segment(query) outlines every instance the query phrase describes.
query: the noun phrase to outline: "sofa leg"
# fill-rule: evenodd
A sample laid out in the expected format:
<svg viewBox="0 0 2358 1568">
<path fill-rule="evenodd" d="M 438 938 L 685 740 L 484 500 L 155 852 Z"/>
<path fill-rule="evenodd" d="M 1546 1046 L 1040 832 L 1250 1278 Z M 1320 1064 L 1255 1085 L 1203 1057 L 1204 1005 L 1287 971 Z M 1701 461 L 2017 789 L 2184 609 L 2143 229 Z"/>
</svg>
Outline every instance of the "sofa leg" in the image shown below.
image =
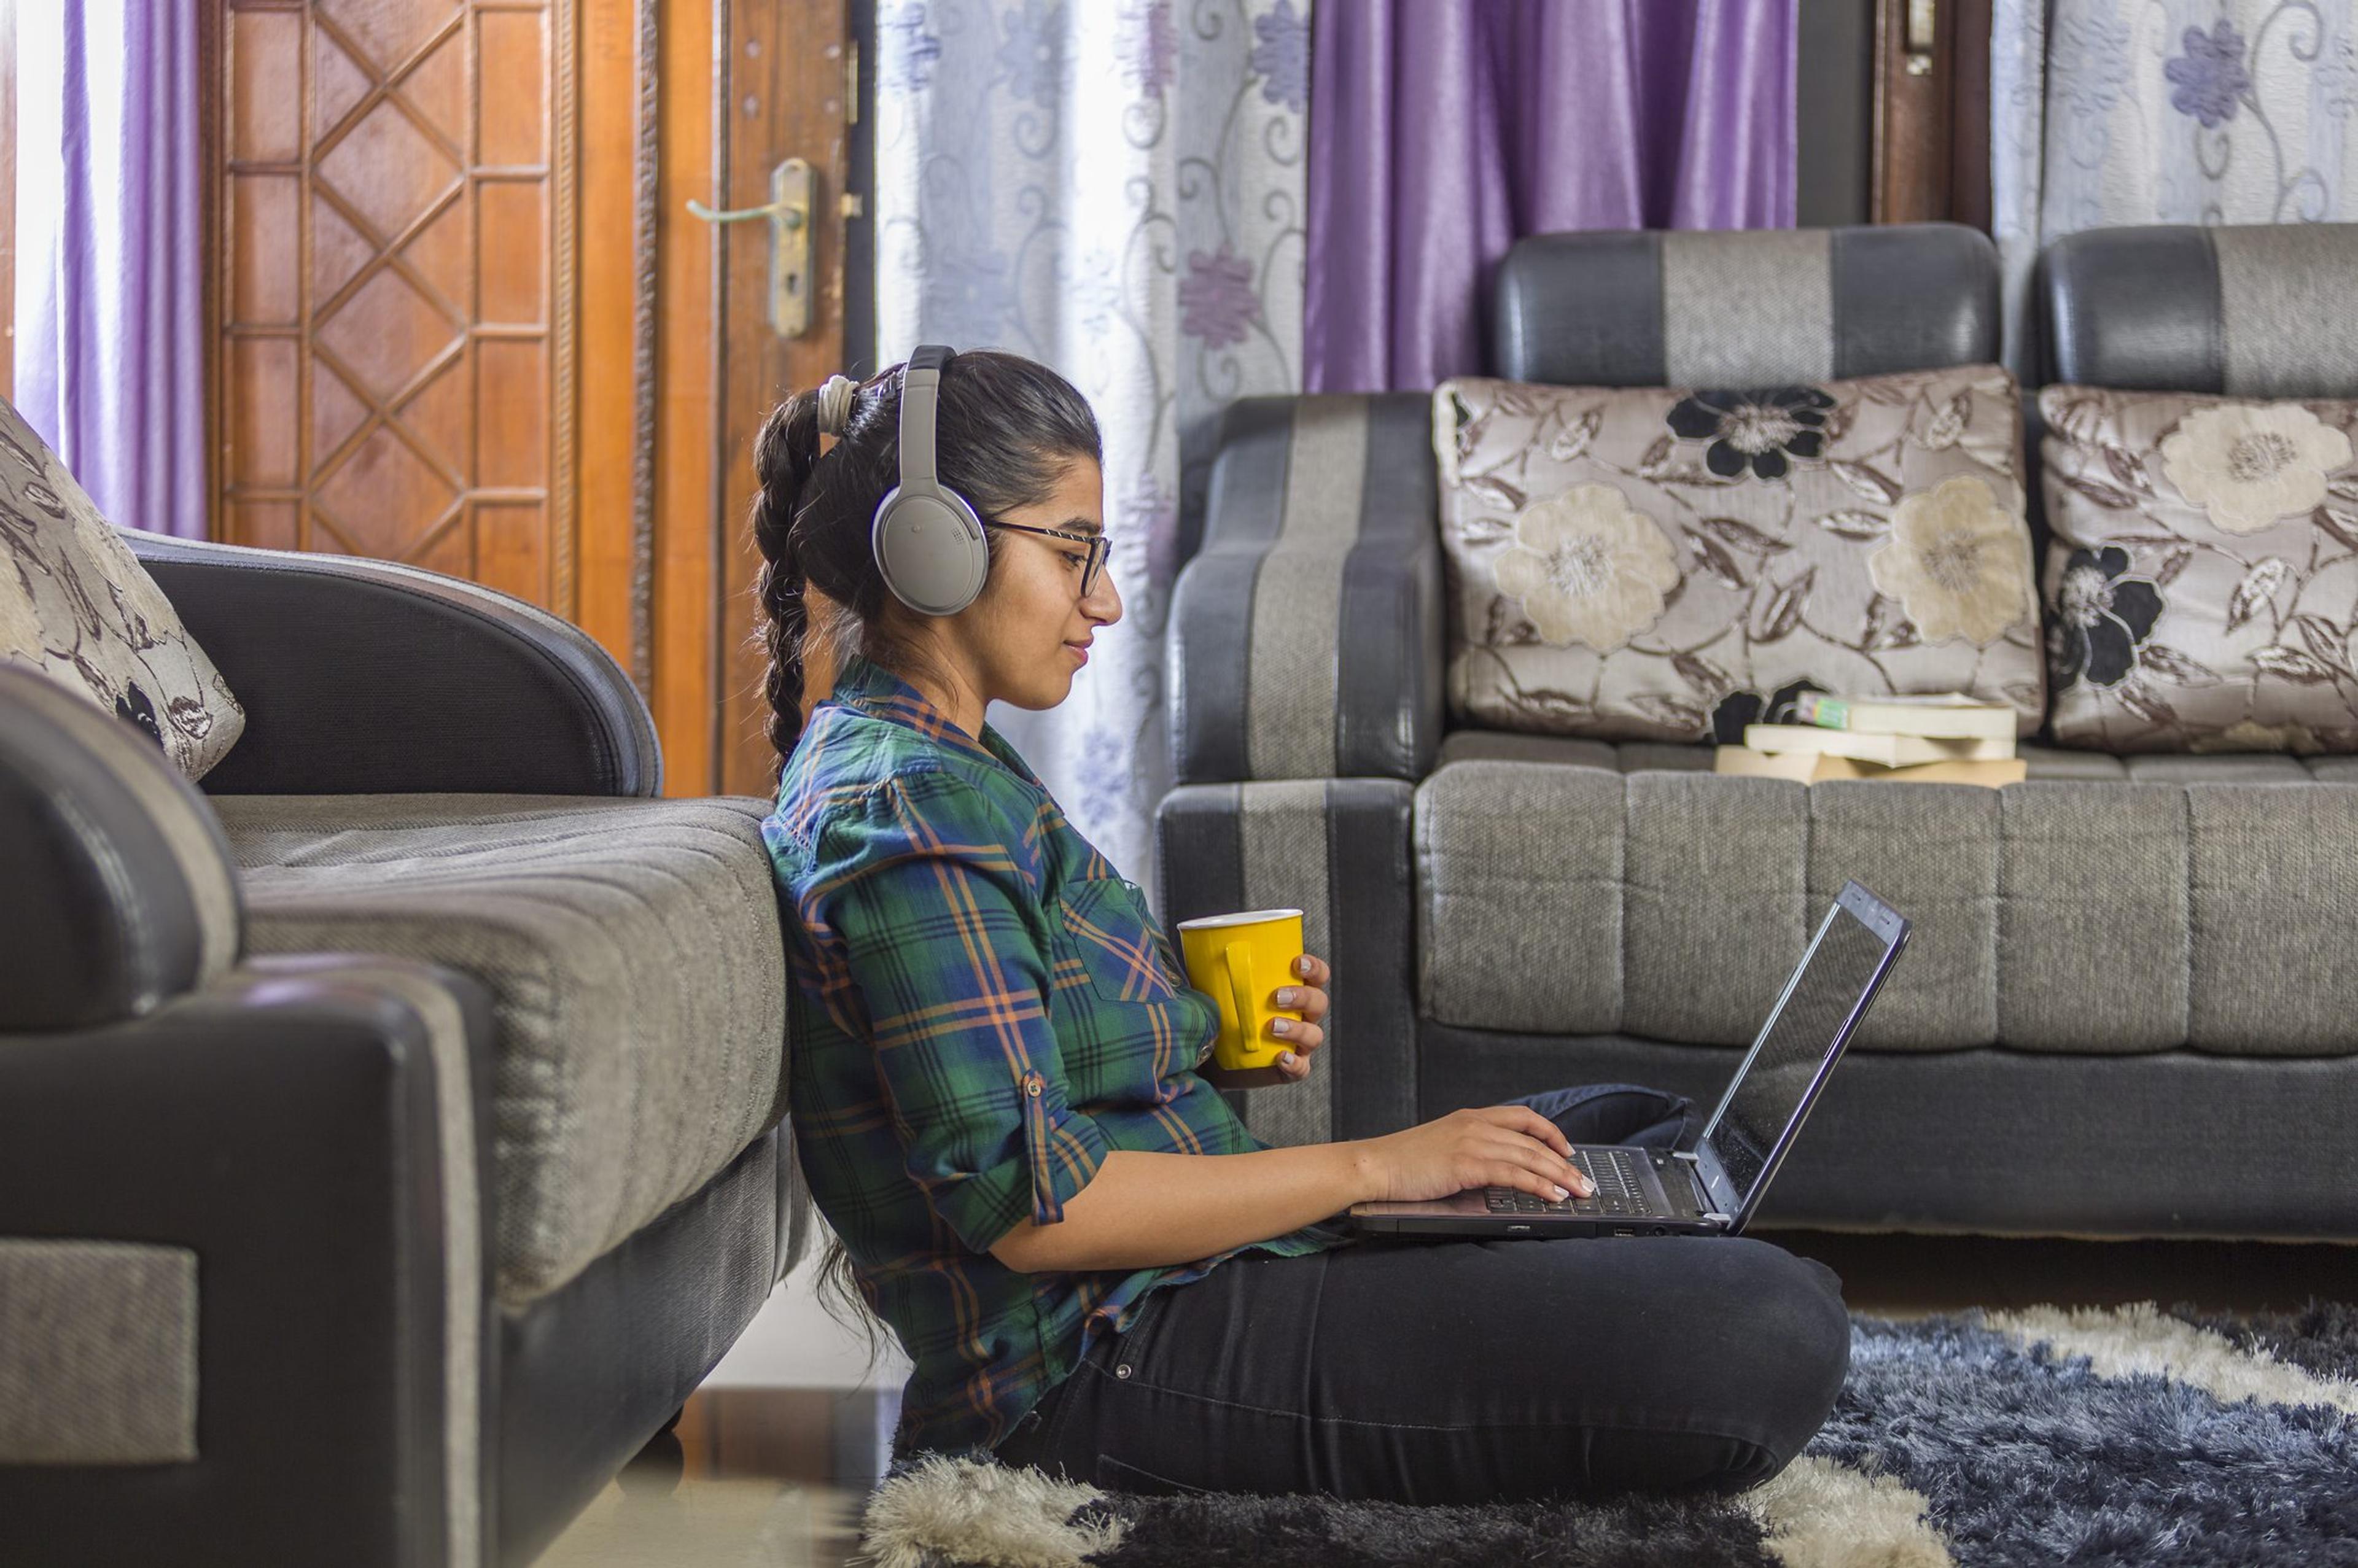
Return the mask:
<svg viewBox="0 0 2358 1568">
<path fill-rule="evenodd" d="M 685 1450 L 672 1424 L 668 1423 L 653 1436 L 616 1477 L 626 1491 L 652 1495 L 667 1495 L 673 1492 L 685 1476 Z"/>
</svg>

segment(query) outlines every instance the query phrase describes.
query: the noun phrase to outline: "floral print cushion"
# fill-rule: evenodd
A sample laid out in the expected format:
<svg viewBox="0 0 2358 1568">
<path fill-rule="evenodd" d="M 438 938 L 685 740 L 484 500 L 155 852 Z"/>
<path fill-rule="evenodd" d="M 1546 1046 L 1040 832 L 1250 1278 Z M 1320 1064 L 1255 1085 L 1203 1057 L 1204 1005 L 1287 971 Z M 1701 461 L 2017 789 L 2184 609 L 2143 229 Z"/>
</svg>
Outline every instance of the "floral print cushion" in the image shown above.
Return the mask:
<svg viewBox="0 0 2358 1568">
<path fill-rule="evenodd" d="M 2043 487 L 2051 537 L 2043 579 L 2055 742 L 2119 752 L 2358 752 L 2358 472 L 2351 433 L 2358 403 L 2319 400 L 2257 403 L 2206 395 L 2126 392 L 2060 384 L 2041 389 Z"/>
<path fill-rule="evenodd" d="M 214 767 L 243 731 L 246 715 L 212 664 L 185 631 L 169 601 L 65 467 L 5 400 L 0 398 L 0 659 L 39 669 L 145 732 L 191 781 Z"/>
<path fill-rule="evenodd" d="M 1448 698 L 1454 723 L 1610 739 L 1740 741 L 1746 723 L 1788 721 L 1802 690 L 1884 695 L 1961 691 L 2015 707 L 2024 734 L 2041 722 L 2044 693 L 2030 538 L 2025 517 L 2017 384 L 2002 366 L 1984 364 L 1790 386 L 1743 390 L 1568 387 L 1459 376 L 1435 388 L 1433 426 L 1449 605 Z"/>
</svg>

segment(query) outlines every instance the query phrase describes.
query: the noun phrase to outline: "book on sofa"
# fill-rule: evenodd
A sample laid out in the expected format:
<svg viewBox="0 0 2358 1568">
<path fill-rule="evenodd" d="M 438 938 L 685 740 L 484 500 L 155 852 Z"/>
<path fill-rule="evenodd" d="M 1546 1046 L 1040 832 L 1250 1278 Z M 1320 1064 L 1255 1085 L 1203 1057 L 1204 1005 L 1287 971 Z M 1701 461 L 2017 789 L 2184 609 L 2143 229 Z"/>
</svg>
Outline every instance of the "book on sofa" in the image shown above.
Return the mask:
<svg viewBox="0 0 2358 1568">
<path fill-rule="evenodd" d="M 2014 739 L 2011 735 L 1972 739 L 1933 739 L 1904 734 L 1865 733 L 1821 729 L 1808 724 L 1747 724 L 1743 732 L 1743 744 L 1749 749 L 1774 754 L 1800 752 L 1841 756 L 1887 767 L 1954 761 L 1998 760 L 2014 756 Z"/>
<path fill-rule="evenodd" d="M 2028 763 L 2018 757 L 1952 760 L 1890 767 L 1833 753 L 1806 752 L 1767 752 L 1750 746 L 1721 746 L 1715 749 L 1714 772 L 1725 775 L 1783 778 L 1807 784 L 1833 779 L 1861 779 L 1902 783 L 1957 783 L 1997 786 L 2024 780 Z"/>
<path fill-rule="evenodd" d="M 2017 731 L 2016 715 L 2010 705 L 1991 703 L 1954 692 L 1923 696 L 1844 697 L 1812 691 L 1798 693 L 1792 707 L 1796 723 L 1834 730 L 1859 733 L 1957 739 L 2013 737 Z"/>
<path fill-rule="evenodd" d="M 2016 756 L 2012 708 L 1962 696 L 1848 697 L 1806 691 L 1793 704 L 1797 722 L 1747 725 L 1740 746 L 1720 746 L 1714 755 L 1714 771 L 1725 774 L 1787 778 L 1808 784 L 1833 778 L 2003 785 L 2027 777 L 2027 763 Z"/>
</svg>

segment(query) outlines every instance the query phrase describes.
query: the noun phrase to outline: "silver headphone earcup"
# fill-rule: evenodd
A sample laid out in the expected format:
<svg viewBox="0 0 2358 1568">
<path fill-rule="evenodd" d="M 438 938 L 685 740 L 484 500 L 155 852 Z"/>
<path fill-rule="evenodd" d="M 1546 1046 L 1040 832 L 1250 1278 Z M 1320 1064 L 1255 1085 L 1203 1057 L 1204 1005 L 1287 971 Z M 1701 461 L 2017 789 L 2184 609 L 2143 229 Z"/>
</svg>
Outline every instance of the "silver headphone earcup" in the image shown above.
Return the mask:
<svg viewBox="0 0 2358 1568">
<path fill-rule="evenodd" d="M 988 550 L 979 519 L 954 492 L 941 491 L 904 496 L 898 486 L 879 504 L 871 528 L 871 552 L 888 589 L 906 606 L 920 612 L 937 616 L 957 613 L 979 597 L 988 575 Z"/>
</svg>

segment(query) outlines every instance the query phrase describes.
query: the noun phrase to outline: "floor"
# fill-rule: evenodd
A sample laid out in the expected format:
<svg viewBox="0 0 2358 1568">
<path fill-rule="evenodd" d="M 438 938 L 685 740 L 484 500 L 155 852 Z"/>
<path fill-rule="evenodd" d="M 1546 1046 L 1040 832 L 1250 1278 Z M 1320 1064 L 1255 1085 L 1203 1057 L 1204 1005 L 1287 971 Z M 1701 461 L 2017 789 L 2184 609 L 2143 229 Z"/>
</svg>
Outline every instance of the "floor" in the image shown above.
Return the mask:
<svg viewBox="0 0 2358 1568">
<path fill-rule="evenodd" d="M 540 1560 L 540 1568 L 838 1568 L 857 1551 L 860 1511 L 884 1468 L 905 1362 L 893 1346 L 871 1372 L 864 1346 L 818 1309 L 806 1268 L 790 1279 L 755 1325 L 690 1401 L 675 1433 L 650 1446 Z M 2358 1248 L 2201 1242 L 2122 1242 L 1764 1231 L 1768 1239 L 1836 1268 L 1854 1310 L 1905 1318 L 1974 1305 L 2115 1304 L 2147 1299 L 2241 1312 L 2297 1306 L 2309 1297 L 2358 1301 Z"/>
</svg>

